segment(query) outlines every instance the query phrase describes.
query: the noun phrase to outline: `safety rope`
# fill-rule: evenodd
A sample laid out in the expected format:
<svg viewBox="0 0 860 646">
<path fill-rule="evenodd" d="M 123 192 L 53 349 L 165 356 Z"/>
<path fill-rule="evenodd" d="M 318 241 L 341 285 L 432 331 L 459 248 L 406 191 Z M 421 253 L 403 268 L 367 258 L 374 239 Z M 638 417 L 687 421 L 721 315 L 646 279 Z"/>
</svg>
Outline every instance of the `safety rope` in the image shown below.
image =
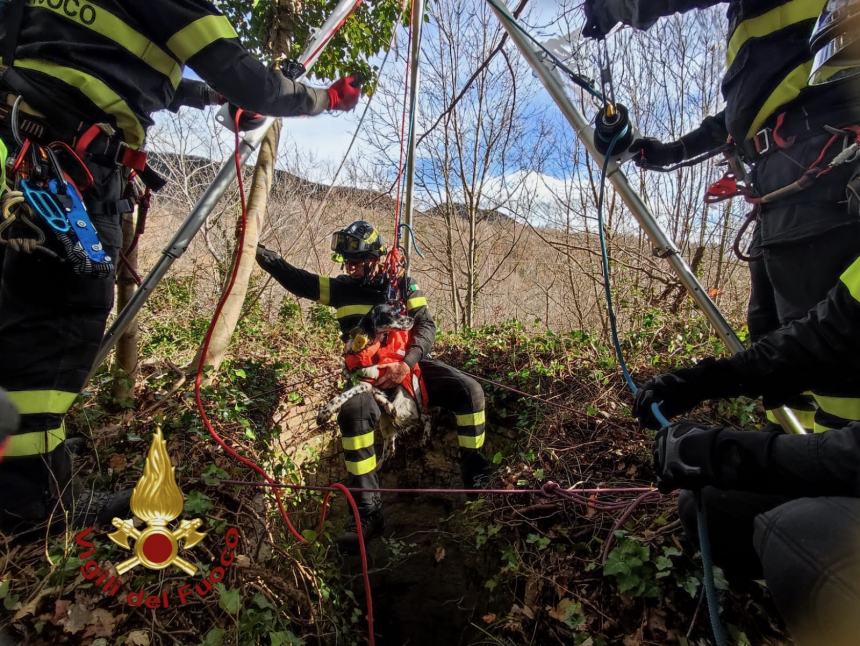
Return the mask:
<svg viewBox="0 0 860 646">
<path fill-rule="evenodd" d="M 618 334 L 616 317 L 612 301 L 609 260 L 604 228 L 603 206 L 607 173 L 613 150 L 623 133 L 619 131 L 610 142 L 601 169 L 597 207 L 598 232 L 601 250 L 601 263 L 608 316 L 612 341 L 618 362 L 625 380 L 633 395 L 637 394 L 638 388 L 630 374 L 625 361 Z M 712 556 L 709 537 L 707 533 L 707 523 L 706 512 L 702 503 L 701 490 L 694 491 L 697 505 L 697 522 L 701 556 L 703 567 L 703 585 L 708 606 L 710 622 L 716 646 L 725 646 L 727 640 L 720 616 L 720 606 L 714 581 Z M 661 413 L 658 403 L 652 403 L 651 412 L 664 429 L 670 425 L 670 421 Z"/>
</svg>

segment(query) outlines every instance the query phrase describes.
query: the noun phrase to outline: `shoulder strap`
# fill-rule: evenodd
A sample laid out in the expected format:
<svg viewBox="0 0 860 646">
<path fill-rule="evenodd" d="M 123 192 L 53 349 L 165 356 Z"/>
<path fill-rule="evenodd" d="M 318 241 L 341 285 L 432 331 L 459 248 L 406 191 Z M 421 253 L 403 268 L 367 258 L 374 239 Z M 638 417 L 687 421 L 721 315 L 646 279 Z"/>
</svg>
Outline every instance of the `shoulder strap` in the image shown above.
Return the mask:
<svg viewBox="0 0 860 646">
<path fill-rule="evenodd" d="M 3 52 L 3 64 L 7 67 L 12 67 L 15 56 L 23 15 L 25 0 L 10 0 L 7 7 L 6 26 L 6 31 L 5 46 Z"/>
</svg>

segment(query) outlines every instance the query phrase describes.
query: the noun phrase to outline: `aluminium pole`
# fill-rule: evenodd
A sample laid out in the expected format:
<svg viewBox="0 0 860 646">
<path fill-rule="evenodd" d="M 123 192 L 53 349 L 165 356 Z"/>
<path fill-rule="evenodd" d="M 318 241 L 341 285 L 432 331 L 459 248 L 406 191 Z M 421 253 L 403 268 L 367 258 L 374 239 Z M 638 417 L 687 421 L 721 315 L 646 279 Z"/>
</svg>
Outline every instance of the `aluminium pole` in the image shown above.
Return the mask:
<svg viewBox="0 0 860 646">
<path fill-rule="evenodd" d="M 408 268 L 411 257 L 412 245 L 412 233 L 414 205 L 413 200 L 416 141 L 417 103 L 417 97 L 419 85 L 419 69 L 420 47 L 424 14 L 424 0 L 412 0 L 410 54 L 409 79 L 409 123 L 407 143 L 406 174 L 406 183 L 403 209 L 404 221 L 410 231 L 403 242 Z M 394 240 L 398 238 L 398 232 L 394 231 Z"/>
<path fill-rule="evenodd" d="M 199 199 L 164 250 L 160 259 L 146 277 L 104 335 L 96 358 L 87 380 L 91 378 L 122 334 L 127 330 L 155 288 L 166 274 L 175 260 L 182 256 L 236 176 L 235 162 L 232 155 L 222 165 L 216 177 Z M 342 0 L 298 58 L 309 71 L 329 41 L 362 0 Z M 274 118 L 268 116 L 260 127 L 246 133 L 240 144 L 239 154 L 242 166 L 258 146 L 274 122 Z"/>
<path fill-rule="evenodd" d="M 717 334 L 732 352 L 744 351 L 745 347 L 717 307 L 707 294 L 671 239 L 663 231 L 648 207 L 638 194 L 634 191 L 618 163 L 613 159 L 608 162 L 606 176 L 648 237 L 656 256 L 667 259 L 679 280 L 714 328 Z M 523 34 L 507 6 L 495 0 L 487 0 L 511 39 L 532 68 L 591 156 L 602 161 L 603 157 L 594 144 L 592 127 L 568 96 L 557 72 L 545 58 L 543 52 L 535 50 Z M 773 412 L 782 426 L 793 433 L 802 434 L 806 432 L 792 412 L 786 406 Z"/>
</svg>

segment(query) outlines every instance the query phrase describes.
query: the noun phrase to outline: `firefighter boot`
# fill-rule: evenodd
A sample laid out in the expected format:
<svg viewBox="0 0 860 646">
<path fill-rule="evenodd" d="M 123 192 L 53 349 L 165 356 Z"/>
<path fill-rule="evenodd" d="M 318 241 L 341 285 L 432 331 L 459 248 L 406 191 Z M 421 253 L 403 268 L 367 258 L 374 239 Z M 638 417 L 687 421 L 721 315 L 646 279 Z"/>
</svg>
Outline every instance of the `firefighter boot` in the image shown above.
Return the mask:
<svg viewBox="0 0 860 646">
<path fill-rule="evenodd" d="M 371 540 L 381 535 L 384 529 L 384 519 L 382 509 L 383 508 L 379 507 L 375 509 L 366 511 L 362 509 L 359 510 L 362 537 L 366 545 Z M 352 514 L 345 530 L 336 540 L 337 547 L 341 554 L 350 555 L 356 555 L 360 553 L 359 540 L 359 536 L 354 517 Z"/>
<path fill-rule="evenodd" d="M 460 448 L 460 463 L 464 487 L 468 489 L 484 489 L 488 487 L 490 478 L 490 464 L 483 454 L 478 450 Z"/>
<path fill-rule="evenodd" d="M 350 475 L 347 480 L 347 487 L 351 490 L 358 507 L 362 533 L 365 543 L 380 535 L 384 528 L 384 522 L 382 510 L 382 499 L 378 492 L 361 490 L 378 489 L 380 485 L 377 472 L 375 470 L 363 475 Z M 359 554 L 359 538 L 354 516 L 350 507 L 348 507 L 349 519 L 345 530 L 336 540 L 337 547 L 342 554 Z"/>
</svg>

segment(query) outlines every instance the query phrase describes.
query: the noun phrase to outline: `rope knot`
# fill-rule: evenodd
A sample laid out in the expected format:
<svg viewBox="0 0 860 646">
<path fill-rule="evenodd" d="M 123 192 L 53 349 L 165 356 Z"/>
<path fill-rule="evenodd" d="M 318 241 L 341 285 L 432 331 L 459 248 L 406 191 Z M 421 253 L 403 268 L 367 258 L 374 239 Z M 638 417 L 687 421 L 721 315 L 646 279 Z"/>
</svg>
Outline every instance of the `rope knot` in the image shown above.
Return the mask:
<svg viewBox="0 0 860 646">
<path fill-rule="evenodd" d="M 561 488 L 559 484 L 555 482 L 551 481 L 546 481 L 541 487 L 541 491 L 542 495 L 549 497 L 557 497 L 561 495 Z"/>
</svg>

